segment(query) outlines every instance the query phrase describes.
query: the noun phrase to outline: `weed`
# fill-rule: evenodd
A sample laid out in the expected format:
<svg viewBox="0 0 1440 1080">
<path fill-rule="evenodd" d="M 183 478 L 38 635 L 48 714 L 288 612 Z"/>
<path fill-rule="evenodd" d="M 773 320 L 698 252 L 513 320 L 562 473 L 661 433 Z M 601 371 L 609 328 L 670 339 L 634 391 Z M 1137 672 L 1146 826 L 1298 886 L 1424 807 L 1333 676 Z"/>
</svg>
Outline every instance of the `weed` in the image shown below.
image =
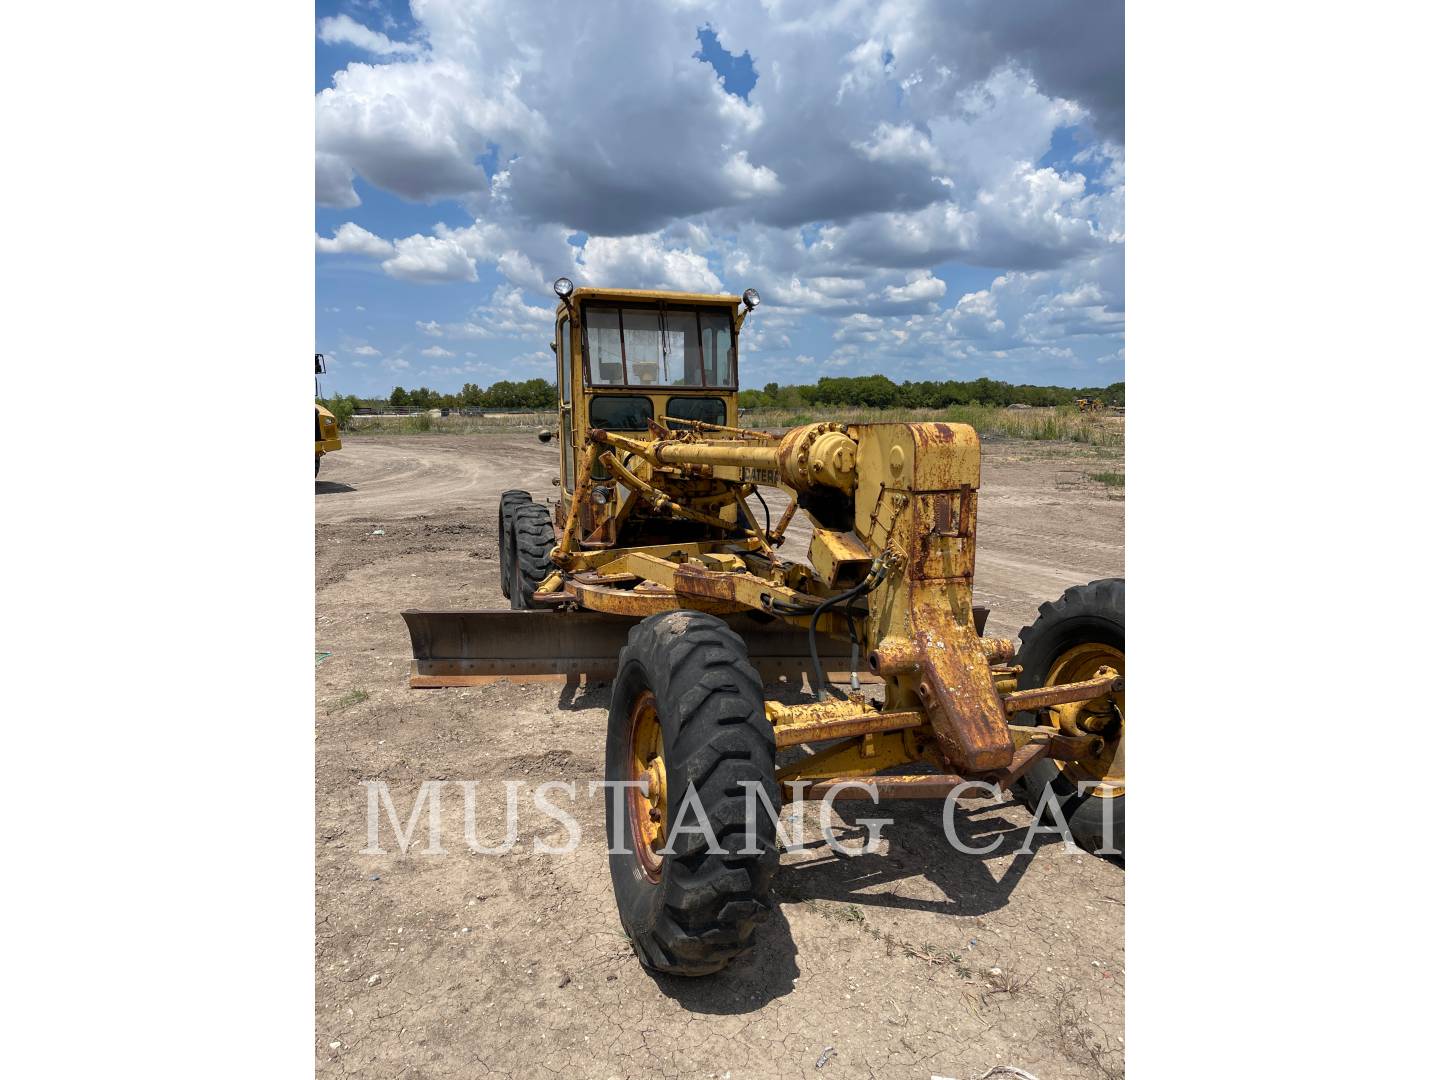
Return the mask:
<svg viewBox="0 0 1440 1080">
<path fill-rule="evenodd" d="M 366 690 L 354 689 L 327 705 L 326 715 L 333 715 L 344 711 L 369 699 L 369 694 Z"/>
<path fill-rule="evenodd" d="M 970 979 L 974 973 L 970 968 L 964 965 L 965 955 L 961 950 L 943 949 L 928 943 L 917 944 L 871 926 L 866 922 L 864 912 L 855 905 L 818 904 L 814 899 L 807 899 L 802 902 L 806 908 L 822 917 L 854 924 L 859 931 L 884 944 L 888 956 L 898 952 L 933 966 L 950 966 L 961 979 Z"/>
<path fill-rule="evenodd" d="M 1112 1045 L 1108 1036 L 1096 1031 L 1090 1018 L 1076 1001 L 1074 987 L 1066 987 L 1060 991 L 1056 1004 L 1056 1013 L 1052 1021 L 1056 1039 L 1064 1056 L 1076 1064 L 1091 1068 L 1107 1080 L 1119 1080 L 1124 1075 L 1123 1052 Z"/>
<path fill-rule="evenodd" d="M 1118 472 L 1093 472 L 1086 474 L 1089 479 L 1109 487 L 1125 487 L 1125 474 Z"/>
</svg>

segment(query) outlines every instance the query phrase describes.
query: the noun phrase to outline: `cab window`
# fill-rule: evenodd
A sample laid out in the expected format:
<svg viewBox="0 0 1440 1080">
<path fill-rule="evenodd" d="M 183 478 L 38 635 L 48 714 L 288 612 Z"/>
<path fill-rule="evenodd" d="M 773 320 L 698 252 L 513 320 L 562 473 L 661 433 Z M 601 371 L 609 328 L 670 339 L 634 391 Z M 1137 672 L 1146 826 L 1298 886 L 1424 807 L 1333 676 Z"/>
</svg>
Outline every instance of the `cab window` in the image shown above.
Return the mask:
<svg viewBox="0 0 1440 1080">
<path fill-rule="evenodd" d="M 735 378 L 734 349 L 731 318 L 725 312 L 701 312 L 699 316 L 701 343 L 704 353 L 704 364 L 705 386 L 733 387 Z"/>
<path fill-rule="evenodd" d="M 589 377 L 591 386 L 624 385 L 625 378 L 619 310 L 615 308 L 603 308 L 591 307 L 585 313 L 586 344 L 589 362 Z"/>
<path fill-rule="evenodd" d="M 589 427 L 616 431 L 645 431 L 653 417 L 653 409 L 649 398 L 638 396 L 618 396 L 606 395 L 592 398 L 589 408 Z M 605 480 L 609 475 L 605 466 L 597 458 L 591 476 L 597 480 Z"/>
<path fill-rule="evenodd" d="M 560 320 L 556 353 L 559 369 L 561 392 L 561 403 L 568 405 L 571 400 L 571 388 L 572 376 L 569 325 L 569 319 L 567 315 Z"/>
<path fill-rule="evenodd" d="M 653 410 L 649 398 L 637 396 L 615 396 L 607 395 L 593 398 L 590 403 L 589 412 L 590 427 L 616 431 L 647 431 L 649 421 L 653 419 Z"/>
<path fill-rule="evenodd" d="M 724 309 L 677 306 L 663 303 L 652 305 L 631 304 L 587 306 L 584 313 L 584 339 L 587 375 L 591 386 L 733 388 L 735 379 L 734 349 L 731 314 Z"/>
<path fill-rule="evenodd" d="M 726 425 L 726 407 L 723 399 L 712 397 L 684 397 L 676 396 L 669 399 L 666 405 L 666 415 L 679 420 L 693 420 L 716 425 Z"/>
</svg>

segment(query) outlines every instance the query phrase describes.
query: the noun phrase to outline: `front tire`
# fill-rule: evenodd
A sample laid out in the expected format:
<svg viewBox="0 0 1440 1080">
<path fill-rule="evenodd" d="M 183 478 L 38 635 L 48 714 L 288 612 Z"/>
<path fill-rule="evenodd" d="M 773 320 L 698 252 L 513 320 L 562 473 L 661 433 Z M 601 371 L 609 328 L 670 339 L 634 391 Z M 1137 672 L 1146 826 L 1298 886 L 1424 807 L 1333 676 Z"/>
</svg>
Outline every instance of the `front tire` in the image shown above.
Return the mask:
<svg viewBox="0 0 1440 1080">
<path fill-rule="evenodd" d="M 747 782 L 753 782 L 777 810 L 781 801 L 775 775 L 775 739 L 764 713 L 762 683 L 738 634 L 713 615 L 692 611 L 674 611 L 650 616 L 632 629 L 621 655 L 610 708 L 605 773 L 610 781 L 651 780 L 647 796 L 632 788 L 605 802 L 611 878 L 621 923 L 643 965 L 655 971 L 692 977 L 716 972 L 750 949 L 757 924 L 770 913 L 769 890 L 779 863 L 774 821 L 756 796 L 753 854 L 747 854 Z M 706 836 L 675 828 L 696 826 L 696 799 L 718 842 L 713 852 Z M 689 789 L 695 792 L 683 821 L 677 819 Z"/>
<path fill-rule="evenodd" d="M 555 570 L 549 555 L 556 545 L 552 518 L 547 507 L 531 502 L 516 504 L 511 514 L 511 565 L 509 598 L 513 610 L 527 610 L 535 608 L 534 595 L 539 586 Z"/>
<path fill-rule="evenodd" d="M 513 556 L 513 540 L 511 529 L 514 509 L 520 505 L 533 502 L 530 492 L 517 489 L 502 491 L 497 515 L 498 521 L 498 543 L 500 559 L 501 582 L 502 594 L 508 599 L 511 594 L 511 584 Z"/>
<path fill-rule="evenodd" d="M 1014 660 L 1023 668 L 1017 686 L 1025 689 L 1092 678 L 1100 666 L 1109 666 L 1124 674 L 1124 578 L 1107 578 L 1067 589 L 1057 601 L 1042 605 L 1035 622 L 1020 632 L 1021 646 Z M 1047 784 L 1052 789 L 1075 842 L 1090 853 L 1124 855 L 1124 692 L 1113 695 L 1111 717 L 1100 732 L 1106 740 L 1105 752 L 1099 761 L 1059 763 L 1047 759 L 1036 764 L 1014 787 L 1032 813 L 1041 805 Z M 1034 725 L 1048 717 L 1048 712 L 1018 714 L 1015 723 Z M 1107 809 L 1111 815 L 1109 846 L 1105 830 Z"/>
</svg>

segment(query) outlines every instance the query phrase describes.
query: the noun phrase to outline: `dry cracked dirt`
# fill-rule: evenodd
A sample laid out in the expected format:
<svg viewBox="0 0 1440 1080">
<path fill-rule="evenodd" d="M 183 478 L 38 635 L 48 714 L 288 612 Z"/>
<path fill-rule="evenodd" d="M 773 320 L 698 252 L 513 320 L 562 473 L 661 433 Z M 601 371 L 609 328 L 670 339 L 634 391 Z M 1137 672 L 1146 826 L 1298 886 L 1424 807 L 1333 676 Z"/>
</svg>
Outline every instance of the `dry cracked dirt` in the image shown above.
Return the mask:
<svg viewBox="0 0 1440 1080">
<path fill-rule="evenodd" d="M 997 1064 L 1022 1068 L 1042 1080 L 1123 1075 L 1124 870 L 1042 834 L 1022 853 L 1030 816 L 1015 802 L 959 804 L 956 834 L 986 856 L 960 854 L 948 844 L 936 802 L 838 805 L 838 837 L 858 847 L 866 835 L 858 818 L 893 817 L 873 855 L 837 856 L 821 839 L 816 807 L 806 810 L 803 848 L 785 856 L 775 889 L 776 912 L 760 929 L 755 950 L 719 975 L 697 980 L 652 975 L 640 967 L 622 933 L 610 893 L 600 797 L 587 797 L 587 781 L 602 779 L 608 685 L 565 694 L 560 683 L 535 683 L 424 691 L 407 689 L 409 645 L 400 609 L 502 607 L 494 526 L 499 492 L 515 486 L 550 500 L 556 452 L 528 435 L 346 437 L 344 450 L 325 458 L 316 481 L 316 1060 L 321 1076 L 438 1078 L 461 1077 L 978 1077 Z M 1069 585 L 1123 573 L 1123 497 L 1089 476 L 1124 468 L 1118 452 L 1071 445 L 985 440 L 975 598 L 992 609 L 988 633 L 1012 635 Z M 367 781 L 386 781 L 403 829 L 422 783 L 439 780 L 442 853 L 425 854 L 427 819 L 404 855 L 381 809 L 378 854 L 367 854 Z M 533 807 L 528 790 L 550 780 L 574 781 L 578 797 L 554 796 L 580 822 L 582 842 L 570 856 L 536 853 L 532 843 L 563 844 L 565 828 Z M 497 846 L 504 831 L 507 780 L 521 780 L 518 842 L 508 854 L 477 854 L 465 843 L 463 781 L 474 781 L 477 842 Z M 798 533 L 784 553 L 804 557 Z"/>
</svg>

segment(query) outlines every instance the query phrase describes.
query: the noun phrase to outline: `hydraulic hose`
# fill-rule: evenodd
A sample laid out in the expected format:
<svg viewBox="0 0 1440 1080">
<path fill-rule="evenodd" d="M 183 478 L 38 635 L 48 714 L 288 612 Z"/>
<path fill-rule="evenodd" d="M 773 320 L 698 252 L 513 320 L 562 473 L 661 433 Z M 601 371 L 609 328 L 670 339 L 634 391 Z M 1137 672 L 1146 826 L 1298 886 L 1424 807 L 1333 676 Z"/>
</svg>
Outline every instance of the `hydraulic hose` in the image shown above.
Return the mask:
<svg viewBox="0 0 1440 1080">
<path fill-rule="evenodd" d="M 841 700 L 846 700 L 845 695 L 831 685 L 821 665 L 818 653 L 817 628 L 820 615 L 831 607 L 841 603 L 849 604 L 853 600 L 870 593 L 883 581 L 889 570 L 888 565 L 877 564 L 863 581 L 851 589 L 826 599 L 813 609 L 808 627 L 808 640 L 814 672 L 815 695 L 817 700 L 822 699 L 822 688 Z M 852 644 L 854 639 L 853 621 L 851 624 Z"/>
</svg>

